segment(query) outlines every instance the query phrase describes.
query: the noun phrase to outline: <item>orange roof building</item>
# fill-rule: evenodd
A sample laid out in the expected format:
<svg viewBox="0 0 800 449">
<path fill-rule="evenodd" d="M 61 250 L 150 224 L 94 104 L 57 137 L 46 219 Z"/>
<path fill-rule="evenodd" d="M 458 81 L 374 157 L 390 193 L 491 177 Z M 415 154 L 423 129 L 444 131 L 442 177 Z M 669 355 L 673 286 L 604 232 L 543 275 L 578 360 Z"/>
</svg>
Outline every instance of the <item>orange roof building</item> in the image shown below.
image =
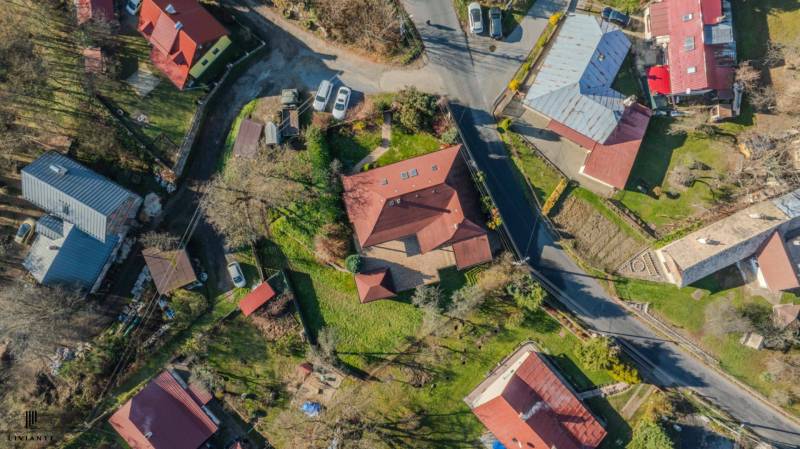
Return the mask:
<svg viewBox="0 0 800 449">
<path fill-rule="evenodd" d="M 268 282 L 263 282 L 255 288 L 242 299 L 239 303 L 239 307 L 244 316 L 249 316 L 271 299 L 275 297 L 276 293 L 272 287 L 270 286 Z"/>
<path fill-rule="evenodd" d="M 763 283 L 773 292 L 795 289 L 800 287 L 800 282 L 796 269 L 796 264 L 792 262 L 792 258 L 780 232 L 776 230 L 766 242 L 756 256 L 759 278 L 763 279 Z"/>
<path fill-rule="evenodd" d="M 131 448 L 138 449 L 198 449 L 218 430 L 217 420 L 205 406 L 210 399 L 210 395 L 199 397 L 191 391 L 184 381 L 170 371 L 164 371 L 118 410 L 109 419 L 109 423 Z"/>
<path fill-rule="evenodd" d="M 475 415 L 506 448 L 525 448 L 596 449 L 606 436 L 606 431 L 598 421 L 532 344 L 527 344 L 519 349 L 504 361 L 474 390 L 464 399 Z"/>
<path fill-rule="evenodd" d="M 77 19 L 79 25 L 83 24 L 91 20 L 98 20 L 111 21 L 115 19 L 114 10 L 114 4 L 113 0 L 75 0 Z"/>
<path fill-rule="evenodd" d="M 228 34 L 227 30 L 205 9 L 195 0 L 143 0 L 139 19 L 138 30 L 152 45 L 151 60 L 177 88 L 182 89 L 187 85 L 190 77 L 189 73 L 194 64 L 199 61 L 203 54 L 223 36 Z"/>
<path fill-rule="evenodd" d="M 395 296 L 391 275 L 388 268 L 383 268 L 378 270 L 355 274 L 355 279 L 356 285 L 361 302 L 365 303 L 381 299 L 389 298 Z"/>
</svg>

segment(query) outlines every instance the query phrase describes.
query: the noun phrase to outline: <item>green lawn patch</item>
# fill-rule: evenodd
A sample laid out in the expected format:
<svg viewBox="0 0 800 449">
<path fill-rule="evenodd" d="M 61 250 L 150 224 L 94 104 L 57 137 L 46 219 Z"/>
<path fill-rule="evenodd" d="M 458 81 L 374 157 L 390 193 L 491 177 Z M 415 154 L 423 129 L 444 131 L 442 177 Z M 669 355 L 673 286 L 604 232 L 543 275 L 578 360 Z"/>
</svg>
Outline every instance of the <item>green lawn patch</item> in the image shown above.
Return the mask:
<svg viewBox="0 0 800 449">
<path fill-rule="evenodd" d="M 724 178 L 729 168 L 729 158 L 731 154 L 731 144 L 724 140 L 714 140 L 704 134 L 694 133 L 679 135 L 667 134 L 672 120 L 663 118 L 653 118 L 632 170 L 626 190 L 617 193 L 614 197 L 648 223 L 658 228 L 675 223 L 684 223 L 700 213 L 706 208 L 712 207 L 716 195 L 724 194 L 719 190 L 712 190 L 709 182 L 710 178 Z M 701 162 L 711 168 L 706 171 L 697 171 L 698 179 L 690 188 L 669 183 L 668 173 L 679 166 L 689 166 L 696 161 Z M 734 135 L 753 123 L 751 113 L 748 109 L 737 121 L 720 126 L 723 131 Z M 662 194 L 657 199 L 651 191 L 657 186 L 661 186 Z M 646 185 L 648 192 L 641 192 L 636 189 L 640 185 Z"/>
<path fill-rule="evenodd" d="M 759 1 L 745 0 L 733 0 L 733 6 L 736 23 L 737 47 L 740 60 L 759 59 L 763 57 L 769 40 L 780 43 L 787 44 L 795 40 L 800 32 L 800 11 L 795 0 L 763 0 Z"/>
<path fill-rule="evenodd" d="M 427 132 L 422 132 L 411 134 L 399 129 L 399 127 L 393 127 L 392 132 L 391 145 L 390 149 L 374 162 L 374 166 L 377 167 L 388 165 L 393 163 L 430 153 L 439 149 L 440 145 L 440 141 L 433 135 Z"/>
<path fill-rule="evenodd" d="M 540 204 L 544 204 L 556 187 L 562 178 L 561 174 L 553 168 L 542 159 L 531 146 L 527 144 L 521 136 L 509 130 L 499 127 L 497 128 L 501 131 L 501 136 L 507 147 L 511 149 L 512 158 L 519 171 L 526 177 L 528 181 L 533 187 L 533 191 Z"/>
<path fill-rule="evenodd" d="M 397 349 L 407 337 L 416 335 L 421 321 L 421 312 L 410 303 L 388 300 L 365 304 L 359 302 L 352 275 L 319 263 L 309 249 L 295 239 L 291 225 L 284 219 L 279 219 L 273 226 L 274 239 L 278 244 L 285 260 L 281 261 L 278 256 L 273 256 L 270 262 L 275 269 L 286 263 L 291 271 L 289 277 L 312 333 L 318 332 L 324 325 L 334 328 L 338 339 L 337 349 L 343 362 L 361 369 L 366 368 L 375 356 L 384 355 Z"/>
<path fill-rule="evenodd" d="M 338 129 L 330 132 L 328 136 L 328 140 L 331 152 L 333 157 L 339 159 L 342 163 L 345 171 L 349 171 L 354 165 L 360 161 L 381 144 L 381 131 L 380 126 L 372 126 L 361 131 L 351 131 L 348 129 Z"/>
<path fill-rule="evenodd" d="M 586 404 L 593 413 L 605 422 L 605 428 L 608 433 L 600 446 L 600 449 L 614 449 L 622 447 L 630 441 L 632 430 L 632 426 L 620 415 L 621 409 L 614 407 L 610 402 L 610 398 L 596 397 L 586 399 Z M 635 390 L 630 388 L 629 391 Z"/>
</svg>

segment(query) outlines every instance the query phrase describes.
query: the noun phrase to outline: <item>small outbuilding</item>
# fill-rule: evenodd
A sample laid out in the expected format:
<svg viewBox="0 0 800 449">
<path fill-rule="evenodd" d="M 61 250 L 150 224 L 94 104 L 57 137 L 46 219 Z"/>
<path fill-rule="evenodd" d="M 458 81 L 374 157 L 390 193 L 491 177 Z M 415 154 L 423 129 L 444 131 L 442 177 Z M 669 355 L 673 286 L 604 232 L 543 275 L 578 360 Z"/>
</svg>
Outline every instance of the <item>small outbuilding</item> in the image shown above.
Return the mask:
<svg viewBox="0 0 800 449">
<path fill-rule="evenodd" d="M 244 316 L 249 316 L 254 313 L 254 312 L 276 296 L 274 289 L 270 286 L 268 282 L 263 282 L 255 288 L 242 299 L 239 303 L 239 307 Z"/>
<path fill-rule="evenodd" d="M 234 144 L 233 151 L 234 156 L 247 158 L 251 158 L 255 157 L 258 151 L 258 145 L 265 125 L 249 119 L 244 119 L 241 124 Z"/>
<path fill-rule="evenodd" d="M 193 267 L 185 249 L 180 249 L 165 251 L 155 248 L 147 248 L 141 251 L 159 294 L 166 295 L 173 291 L 197 281 L 197 278 Z"/>
<path fill-rule="evenodd" d="M 264 127 L 264 143 L 267 145 L 279 145 L 281 141 L 281 135 L 280 131 L 278 127 L 274 122 L 270 121 Z"/>
<path fill-rule="evenodd" d="M 395 296 L 394 289 L 391 276 L 388 267 L 376 270 L 356 274 L 355 279 L 356 285 L 361 303 L 365 303 L 381 299 L 389 298 Z"/>
</svg>

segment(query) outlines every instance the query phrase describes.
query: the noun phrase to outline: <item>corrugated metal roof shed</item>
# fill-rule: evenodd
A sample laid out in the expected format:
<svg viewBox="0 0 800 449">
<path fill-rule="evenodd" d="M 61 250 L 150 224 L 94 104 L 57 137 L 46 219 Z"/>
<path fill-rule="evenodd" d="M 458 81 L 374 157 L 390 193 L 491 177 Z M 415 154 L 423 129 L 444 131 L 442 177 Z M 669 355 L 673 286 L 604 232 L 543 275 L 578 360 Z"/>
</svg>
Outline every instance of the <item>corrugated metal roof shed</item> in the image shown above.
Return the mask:
<svg viewBox="0 0 800 449">
<path fill-rule="evenodd" d="M 42 234 L 51 239 L 58 239 L 64 237 L 64 224 L 61 219 L 52 215 L 44 215 L 36 222 L 36 233 Z"/>
<path fill-rule="evenodd" d="M 567 18 L 562 26 L 537 75 L 523 102 L 535 110 L 561 123 L 596 141 L 602 143 L 612 134 L 625 109 L 623 95 L 610 88 L 630 48 L 630 42 L 621 30 L 608 22 L 601 22 L 596 17 L 583 14 L 576 14 Z"/>
<path fill-rule="evenodd" d="M 280 144 L 280 132 L 277 126 L 274 122 L 267 122 L 264 128 L 264 138 L 265 144 L 270 145 L 276 145 Z"/>
<path fill-rule="evenodd" d="M 138 196 L 84 166 L 61 154 L 52 151 L 46 153 L 30 164 L 22 169 L 22 192 L 25 199 L 58 217 L 74 224 L 83 231 L 102 242 L 106 239 L 108 219 L 118 208 L 132 198 L 141 201 Z"/>
<path fill-rule="evenodd" d="M 36 280 L 45 285 L 58 285 L 76 286 L 84 290 L 90 290 L 101 274 L 106 263 L 109 259 L 118 241 L 118 237 L 113 235 L 109 236 L 104 243 L 93 238 L 68 222 L 63 222 L 63 237 L 53 239 L 44 233 L 38 234 L 23 264 L 30 272 Z"/>
</svg>

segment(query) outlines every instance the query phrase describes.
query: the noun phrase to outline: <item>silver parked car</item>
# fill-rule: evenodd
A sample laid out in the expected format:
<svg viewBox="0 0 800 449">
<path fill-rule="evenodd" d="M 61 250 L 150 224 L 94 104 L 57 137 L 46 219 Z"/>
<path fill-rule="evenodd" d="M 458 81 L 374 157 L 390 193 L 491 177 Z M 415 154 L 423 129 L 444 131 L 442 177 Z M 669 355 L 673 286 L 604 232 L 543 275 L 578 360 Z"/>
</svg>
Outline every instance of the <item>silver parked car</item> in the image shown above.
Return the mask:
<svg viewBox="0 0 800 449">
<path fill-rule="evenodd" d="M 235 287 L 241 288 L 246 286 L 246 280 L 244 275 L 238 262 L 235 261 L 228 264 L 227 267 L 228 272 Z"/>
<path fill-rule="evenodd" d="M 490 29 L 489 33 L 491 38 L 498 39 L 502 39 L 503 35 L 502 28 L 502 13 L 499 7 L 492 7 L 489 11 L 489 21 Z"/>
<path fill-rule="evenodd" d="M 315 95 L 313 105 L 313 109 L 319 112 L 324 111 L 327 105 L 333 86 L 331 82 L 327 80 L 323 80 L 320 84 Z"/>
<path fill-rule="evenodd" d="M 468 13 L 470 29 L 472 33 L 477 34 L 483 33 L 484 29 L 482 11 L 480 4 L 476 2 L 468 4 Z"/>
<path fill-rule="evenodd" d="M 351 95 L 351 90 L 347 87 L 343 86 L 339 88 L 334 104 L 332 114 L 333 117 L 338 120 L 344 120 Z"/>
</svg>

